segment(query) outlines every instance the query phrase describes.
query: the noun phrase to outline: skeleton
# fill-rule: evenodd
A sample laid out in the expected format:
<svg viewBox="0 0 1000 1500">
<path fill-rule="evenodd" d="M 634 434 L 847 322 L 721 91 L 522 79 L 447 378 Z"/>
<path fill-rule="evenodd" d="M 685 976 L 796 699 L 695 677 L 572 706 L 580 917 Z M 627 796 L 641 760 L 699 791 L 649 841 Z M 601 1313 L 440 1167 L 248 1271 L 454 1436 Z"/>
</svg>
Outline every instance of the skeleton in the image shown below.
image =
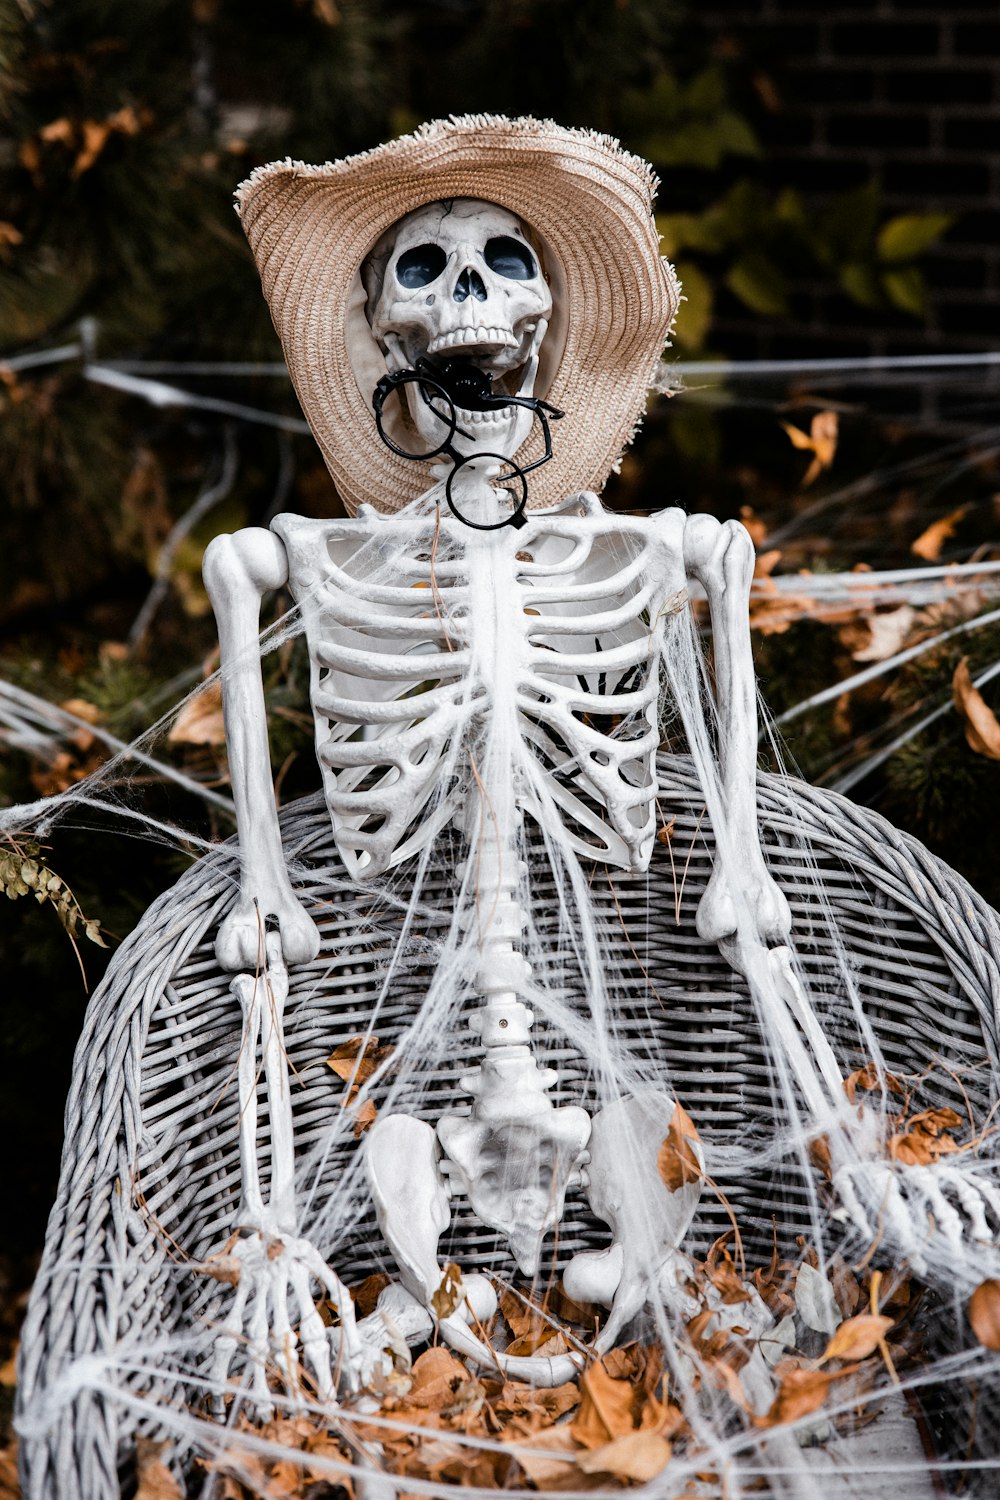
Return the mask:
<svg viewBox="0 0 1000 1500">
<path fill-rule="evenodd" d="M 676 1300 L 676 1255 L 701 1191 L 697 1181 L 670 1193 L 655 1174 L 622 1163 L 655 1158 L 676 1104 L 656 1091 L 613 1101 L 591 1119 L 581 1106 L 551 1104 L 552 1071 L 539 1067 L 531 1047 L 530 968 L 520 946 L 518 826 L 525 816 L 560 826 L 565 844 L 585 860 L 621 869 L 645 869 L 655 840 L 660 649 L 666 620 L 697 584 L 707 597 L 715 646 L 724 840 L 697 916 L 700 936 L 719 943 L 736 969 L 775 988 L 793 1060 L 804 1050 L 799 1027 L 820 1061 L 820 1079 L 803 1063 L 799 1075 L 814 1115 L 829 1114 L 840 1081 L 834 1058 L 795 984 L 788 960 L 789 908 L 765 867 L 755 820 L 756 716 L 747 606 L 755 550 L 743 526 L 670 508 L 648 519 L 606 514 L 594 494 L 581 494 L 513 529 L 476 533 L 441 512 L 439 485 L 422 509 L 391 518 L 364 507 L 353 521 L 311 521 L 291 516 L 214 541 L 204 563 L 225 665 L 224 704 L 243 867 L 239 897 L 218 934 L 217 952 L 243 1008 L 246 1029 L 239 1073 L 244 1197 L 234 1249 L 241 1275 L 231 1317 L 216 1345 L 216 1376 L 222 1383 L 245 1323 L 255 1368 L 258 1404 L 268 1402 L 261 1369 L 270 1346 L 289 1385 L 295 1376 L 289 1292 L 301 1310 L 301 1350 L 323 1395 L 334 1397 L 330 1358 L 307 1289 L 317 1280 L 340 1310 L 335 1363 L 348 1387 L 364 1381 L 381 1360 L 388 1325 L 412 1341 L 428 1336 L 442 1273 L 437 1247 L 455 1194 L 465 1195 L 480 1220 L 505 1234 L 522 1271 L 535 1271 L 543 1235 L 559 1223 L 567 1190 L 581 1188 L 614 1237 L 609 1251 L 577 1256 L 565 1274 L 569 1291 L 612 1308 L 597 1347 L 607 1349 L 647 1300 Z M 370 1319 L 355 1327 L 347 1291 L 300 1233 L 295 1208 L 290 1104 L 280 1025 L 287 966 L 315 958 L 320 935 L 289 883 L 274 809 L 257 642 L 262 595 L 287 587 L 302 609 L 309 649 L 317 752 L 339 850 L 349 874 L 369 879 L 420 853 L 448 823 L 464 831 L 470 855 L 456 871 L 459 911 L 479 955 L 473 1025 L 484 1050 L 480 1069 L 462 1080 L 472 1112 L 442 1115 L 435 1126 L 400 1113 L 380 1118 L 366 1138 L 368 1184 L 383 1234 L 401 1275 Z M 394 229 L 365 266 L 371 325 L 391 371 L 461 349 L 509 394 L 532 395 L 553 302 L 524 226 L 495 205 L 459 200 L 418 210 Z M 492 485 L 502 456 L 518 453 L 532 415 L 511 404 L 494 412 L 457 414 L 465 452 L 485 456 L 460 470 L 463 514 L 495 522 L 502 497 Z M 543 1384 L 568 1379 L 580 1359 L 497 1356 L 469 1326 L 496 1307 L 488 1281 L 468 1275 L 458 1309 L 438 1321 L 445 1340 L 476 1361 Z M 269 1201 L 260 1192 L 256 1158 L 256 1044 L 261 1035 L 274 1147 Z M 491 717 L 493 696 L 506 705 L 521 759 L 513 767 L 465 749 Z M 410 384 L 409 419 L 433 449 L 445 424 Z"/>
</svg>

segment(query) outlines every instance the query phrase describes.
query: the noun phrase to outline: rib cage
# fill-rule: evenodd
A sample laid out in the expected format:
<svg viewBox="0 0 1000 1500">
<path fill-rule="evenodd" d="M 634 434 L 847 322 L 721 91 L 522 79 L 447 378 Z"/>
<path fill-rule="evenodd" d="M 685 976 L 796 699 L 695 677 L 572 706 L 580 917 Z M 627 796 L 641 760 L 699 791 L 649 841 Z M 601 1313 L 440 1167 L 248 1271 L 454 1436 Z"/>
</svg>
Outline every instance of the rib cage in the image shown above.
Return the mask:
<svg viewBox="0 0 1000 1500">
<path fill-rule="evenodd" d="M 496 676 L 483 656 L 482 643 L 492 627 L 494 648 L 517 661 L 516 710 L 521 739 L 546 776 L 528 776 L 518 792 L 523 807 L 542 822 L 537 790 L 544 785 L 548 820 L 555 811 L 575 852 L 620 868 L 645 868 L 654 832 L 659 640 L 668 600 L 684 588 L 683 561 L 669 511 L 655 521 L 605 514 L 594 496 L 580 496 L 514 530 L 478 534 L 451 517 L 385 518 L 370 511 L 354 520 L 318 521 L 283 515 L 272 524 L 287 549 L 291 593 L 302 610 L 309 651 L 317 752 L 338 846 L 350 874 L 373 876 L 422 850 L 460 809 L 469 775 L 469 751 L 482 727 Z M 475 587 L 476 558 L 489 564 L 490 588 Z M 499 596 L 509 608 L 486 621 Z"/>
</svg>

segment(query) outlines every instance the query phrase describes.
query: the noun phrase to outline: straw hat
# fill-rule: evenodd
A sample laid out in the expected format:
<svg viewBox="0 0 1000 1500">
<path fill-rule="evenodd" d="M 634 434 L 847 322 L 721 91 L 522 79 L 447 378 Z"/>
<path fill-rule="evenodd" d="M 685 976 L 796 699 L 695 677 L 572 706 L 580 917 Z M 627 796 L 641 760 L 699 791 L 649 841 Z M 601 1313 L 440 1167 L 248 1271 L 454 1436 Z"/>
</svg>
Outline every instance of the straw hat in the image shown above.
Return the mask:
<svg viewBox="0 0 1000 1500">
<path fill-rule="evenodd" d="M 348 511 L 366 502 L 387 513 L 403 507 L 430 483 L 425 467 L 394 455 L 377 435 L 371 401 L 376 382 L 387 369 L 367 322 L 360 265 L 386 230 L 413 209 L 440 199 L 477 198 L 501 205 L 522 219 L 539 247 L 557 311 L 544 342 L 536 392 L 567 413 L 553 428 L 554 457 L 530 478 L 530 506 L 548 507 L 581 489 L 600 490 L 642 418 L 647 392 L 677 309 L 679 290 L 673 270 L 660 256 L 651 203 L 658 183 L 650 167 L 608 136 L 528 118 L 469 116 L 438 121 L 368 152 L 321 166 L 285 161 L 261 167 L 237 189 L 237 205 L 299 400 Z M 522 462 L 539 452 L 537 429 L 518 454 Z"/>
</svg>

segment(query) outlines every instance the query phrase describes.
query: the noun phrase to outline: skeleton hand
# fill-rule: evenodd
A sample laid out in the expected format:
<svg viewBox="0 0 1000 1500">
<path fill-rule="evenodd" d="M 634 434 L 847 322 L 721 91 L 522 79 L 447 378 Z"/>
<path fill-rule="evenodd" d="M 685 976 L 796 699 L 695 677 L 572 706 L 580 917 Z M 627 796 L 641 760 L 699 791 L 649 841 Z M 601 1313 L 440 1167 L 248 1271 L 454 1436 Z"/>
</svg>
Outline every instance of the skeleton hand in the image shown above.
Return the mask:
<svg viewBox="0 0 1000 1500">
<path fill-rule="evenodd" d="M 841 1216 L 849 1219 L 869 1243 L 878 1239 L 904 1257 L 916 1273 L 962 1286 L 964 1268 L 969 1265 L 972 1284 L 978 1284 L 986 1274 L 996 1275 L 1000 1266 L 1000 1252 L 997 1247 L 997 1227 L 1000 1223 L 1000 1188 L 987 1174 L 989 1163 L 966 1167 L 941 1159 L 925 1166 L 878 1160 L 846 1162 L 835 1169 L 832 1182 L 842 1205 Z M 984 1271 L 983 1247 L 992 1249 L 993 1270 Z M 968 1253 L 976 1246 L 974 1262 Z"/>
<path fill-rule="evenodd" d="M 303 908 L 290 884 L 275 883 L 269 890 L 258 887 L 245 894 L 242 890 L 236 904 L 221 925 L 216 942 L 216 955 L 222 967 L 228 971 L 255 970 L 260 967 L 266 921 L 270 916 L 277 921 L 281 955 L 286 964 L 310 962 L 319 951 L 320 935 L 315 923 Z"/>
<path fill-rule="evenodd" d="M 300 1346 L 308 1379 L 320 1398 L 334 1400 L 335 1392 L 327 1330 L 316 1308 L 310 1284 L 317 1281 L 340 1313 L 338 1372 L 343 1383 L 355 1386 L 363 1361 L 350 1293 L 307 1239 L 258 1229 L 239 1240 L 218 1259 L 218 1273 L 237 1282 L 233 1305 L 215 1342 L 212 1374 L 219 1405 L 238 1342 L 245 1342 L 251 1395 L 261 1417 L 268 1420 L 273 1410 L 267 1372 L 276 1373 L 291 1398 L 306 1396 L 298 1354 Z M 298 1333 L 293 1325 L 289 1293 L 299 1320 Z"/>
</svg>

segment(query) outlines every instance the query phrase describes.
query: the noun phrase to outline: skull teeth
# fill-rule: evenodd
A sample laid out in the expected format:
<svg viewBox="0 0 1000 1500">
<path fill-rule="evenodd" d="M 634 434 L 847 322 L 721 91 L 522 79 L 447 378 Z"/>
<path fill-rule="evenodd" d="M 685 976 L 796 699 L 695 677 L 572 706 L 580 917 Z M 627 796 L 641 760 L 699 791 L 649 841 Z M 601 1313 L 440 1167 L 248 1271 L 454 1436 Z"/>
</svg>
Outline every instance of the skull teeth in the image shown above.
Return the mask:
<svg viewBox="0 0 1000 1500">
<path fill-rule="evenodd" d="M 462 347 L 490 345 L 500 347 L 515 347 L 517 342 L 510 329 L 465 327 L 436 336 L 428 346 L 428 354 L 432 355 L 443 350 Z"/>
<path fill-rule="evenodd" d="M 510 420 L 514 413 L 514 408 L 508 404 L 502 407 L 483 411 L 471 411 L 464 408 L 459 409 L 463 423 L 467 422 L 473 425 L 496 425 Z"/>
</svg>

